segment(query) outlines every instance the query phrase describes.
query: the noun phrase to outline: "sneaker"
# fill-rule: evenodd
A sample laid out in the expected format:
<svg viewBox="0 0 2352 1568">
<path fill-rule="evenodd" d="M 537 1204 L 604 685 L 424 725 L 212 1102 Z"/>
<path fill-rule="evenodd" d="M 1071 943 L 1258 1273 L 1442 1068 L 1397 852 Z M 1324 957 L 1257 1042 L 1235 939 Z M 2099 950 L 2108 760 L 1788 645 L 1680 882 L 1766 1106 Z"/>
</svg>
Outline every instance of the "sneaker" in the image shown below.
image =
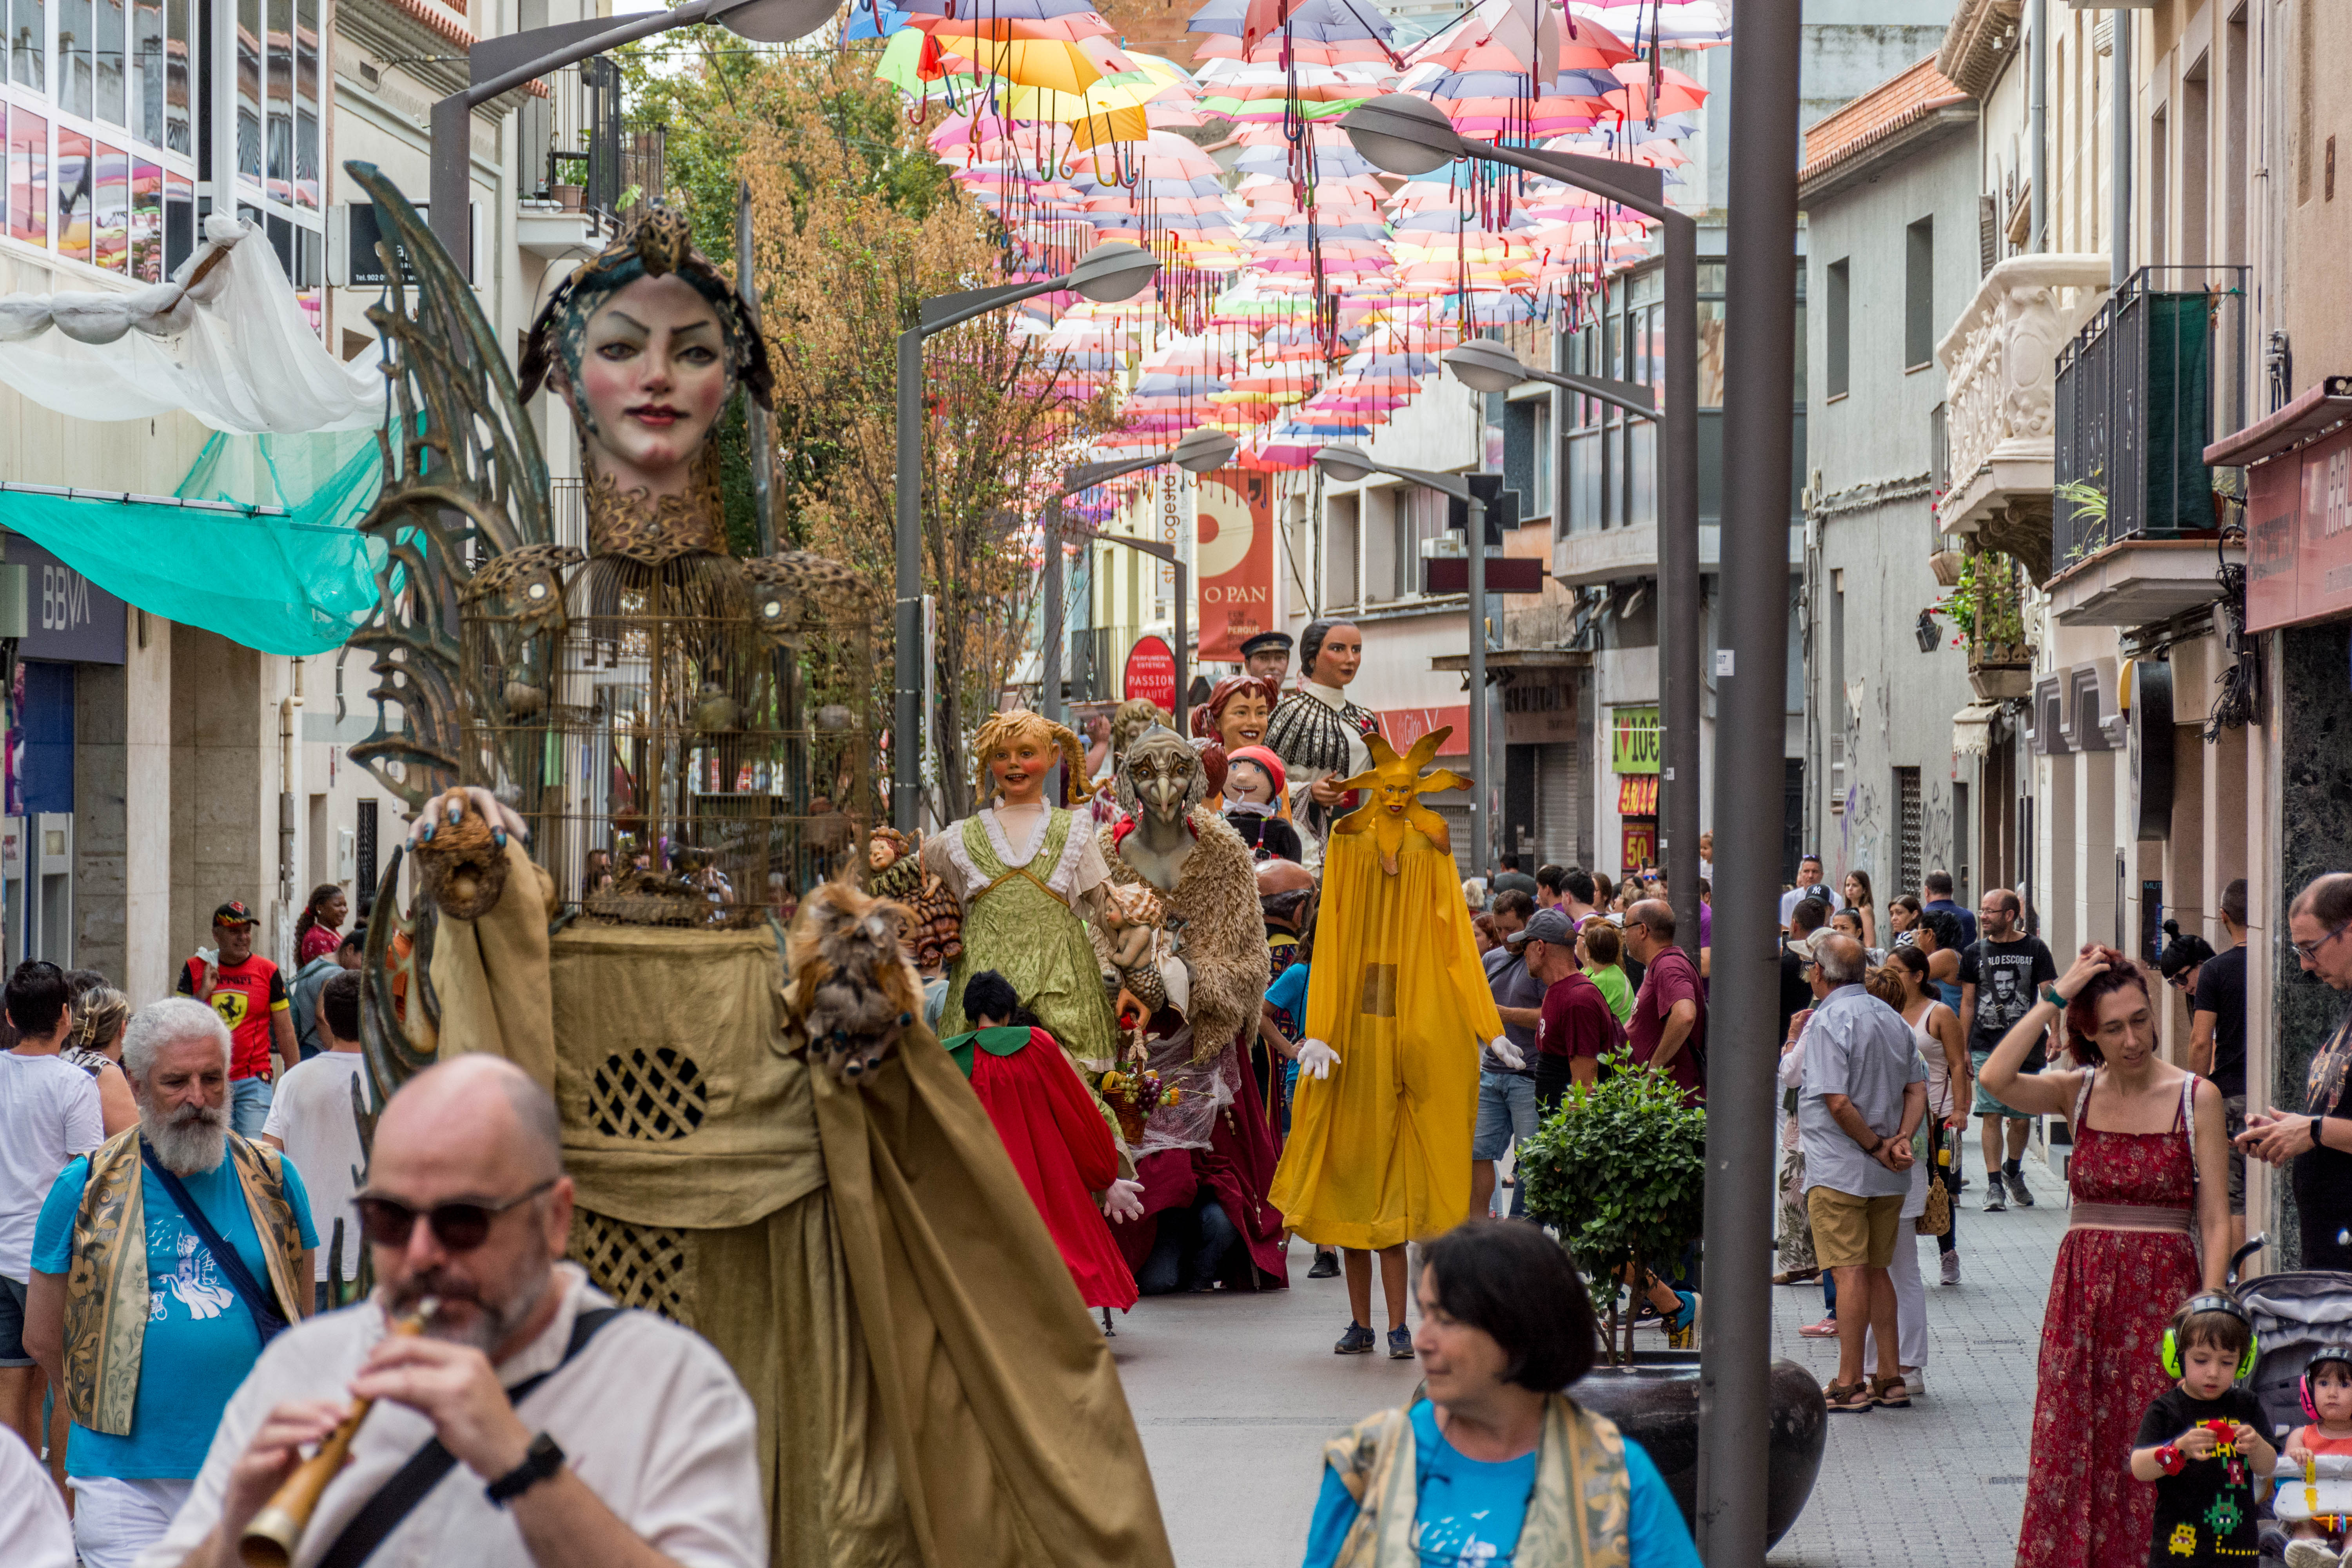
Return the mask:
<svg viewBox="0 0 2352 1568">
<path fill-rule="evenodd" d="M 1878 1404 L 1865 1378 L 1849 1385 L 1826 1384 L 1822 1391 L 1827 1409 L 1831 1413 L 1869 1413 Z"/>
<path fill-rule="evenodd" d="M 1376 1341 L 1373 1330 L 1352 1321 L 1334 1346 L 1335 1354 L 1349 1355 L 1369 1353 L 1374 1347 Z"/>
<path fill-rule="evenodd" d="M 1685 1351 L 1697 1348 L 1702 1300 L 1698 1293 L 1677 1291 L 1676 1296 L 1681 1306 L 1675 1314 L 1664 1323 L 1668 1349 Z"/>
<path fill-rule="evenodd" d="M 1821 1339 L 1835 1339 L 1838 1333 L 1838 1325 L 1834 1315 L 1830 1315 L 1814 1323 L 1801 1327 L 1797 1331 L 1803 1337 Z"/>
<path fill-rule="evenodd" d="M 2310 1539 L 2300 1539 L 2290 1542 L 2285 1547 L 2284 1561 L 2288 1568 L 2336 1568 L 2340 1557 L 2322 1542 Z"/>
<path fill-rule="evenodd" d="M 2035 1203 L 2021 1171 L 2004 1171 L 2002 1174 L 2010 1191 L 2012 1201 L 2020 1207 L 2033 1207 Z"/>
<path fill-rule="evenodd" d="M 1945 1286 L 1958 1286 L 1961 1281 L 1959 1257 L 1956 1249 L 1941 1253 L 1940 1267 L 1940 1283 Z"/>
<path fill-rule="evenodd" d="M 1340 1271 L 1337 1252 L 1332 1250 L 1318 1249 L 1306 1277 L 1309 1279 L 1326 1279 L 1337 1277 Z"/>
<path fill-rule="evenodd" d="M 1399 1325 L 1391 1329 L 1388 1335 L 1388 1357 L 1393 1360 L 1413 1360 L 1415 1355 L 1411 1330 Z"/>
<path fill-rule="evenodd" d="M 2007 1204 L 2003 1183 L 2000 1173 L 1995 1172 L 1989 1177 L 1982 1212 L 1989 1213 L 2006 1211 Z"/>
</svg>

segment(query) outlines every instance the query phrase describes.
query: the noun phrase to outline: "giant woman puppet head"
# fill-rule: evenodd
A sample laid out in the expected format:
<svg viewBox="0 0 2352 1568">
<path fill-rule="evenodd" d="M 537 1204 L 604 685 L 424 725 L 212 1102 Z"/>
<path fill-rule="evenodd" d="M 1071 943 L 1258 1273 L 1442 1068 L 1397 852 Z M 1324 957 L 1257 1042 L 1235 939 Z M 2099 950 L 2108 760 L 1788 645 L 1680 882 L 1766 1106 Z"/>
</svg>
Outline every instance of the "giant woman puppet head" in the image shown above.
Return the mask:
<svg viewBox="0 0 2352 1568">
<path fill-rule="evenodd" d="M 652 500 L 689 495 L 716 464 L 709 433 L 740 383 L 763 408 L 772 404 L 772 379 L 763 340 L 729 280 L 691 247 L 685 216 L 655 205 L 556 289 L 531 329 L 519 372 L 519 392 L 527 400 L 544 381 L 572 409 L 593 488 Z"/>
</svg>

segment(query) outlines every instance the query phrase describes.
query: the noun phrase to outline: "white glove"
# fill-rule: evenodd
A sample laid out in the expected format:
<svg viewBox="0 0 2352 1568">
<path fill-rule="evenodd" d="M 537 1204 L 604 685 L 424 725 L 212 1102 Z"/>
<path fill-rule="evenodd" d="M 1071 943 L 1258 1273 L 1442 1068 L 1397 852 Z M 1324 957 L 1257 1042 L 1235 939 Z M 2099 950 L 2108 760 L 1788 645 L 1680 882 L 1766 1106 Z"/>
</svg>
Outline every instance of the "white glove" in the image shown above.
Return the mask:
<svg viewBox="0 0 2352 1568">
<path fill-rule="evenodd" d="M 1140 1219 L 1144 1215 L 1143 1186 L 1139 1181 L 1122 1178 L 1116 1180 L 1101 1197 L 1101 1208 L 1111 1223 L 1125 1223 Z"/>
<path fill-rule="evenodd" d="M 1310 1038 L 1302 1041 L 1297 1059 L 1301 1075 L 1320 1080 L 1327 1078 L 1333 1068 L 1339 1065 L 1339 1059 L 1335 1050 L 1327 1042 Z"/>
<path fill-rule="evenodd" d="M 1489 1043 L 1488 1048 L 1496 1059 L 1513 1071 L 1524 1070 L 1526 1065 L 1523 1054 L 1506 1036 L 1498 1036 Z"/>
</svg>

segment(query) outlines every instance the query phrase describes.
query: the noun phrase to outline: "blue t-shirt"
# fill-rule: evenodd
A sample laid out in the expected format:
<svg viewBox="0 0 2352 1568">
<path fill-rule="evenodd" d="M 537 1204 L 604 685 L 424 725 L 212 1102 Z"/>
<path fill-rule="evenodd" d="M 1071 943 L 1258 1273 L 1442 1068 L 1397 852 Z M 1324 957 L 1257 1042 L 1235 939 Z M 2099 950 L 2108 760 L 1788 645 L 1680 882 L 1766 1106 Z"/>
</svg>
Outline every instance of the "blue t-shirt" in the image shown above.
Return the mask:
<svg viewBox="0 0 2352 1568">
<path fill-rule="evenodd" d="M 1265 994 L 1265 1000 L 1283 1015 L 1292 1026 L 1287 1032 L 1296 1039 L 1303 1028 L 1305 1005 L 1308 986 L 1310 964 L 1307 963 L 1293 963 L 1276 976 Z"/>
<path fill-rule="evenodd" d="M 1453 1568 L 1475 1563 L 1483 1568 L 1513 1568 L 1515 1552 L 1537 1476 L 1538 1451 L 1499 1463 L 1467 1459 L 1445 1441 L 1437 1426 L 1435 1405 L 1425 1400 L 1411 1407 L 1420 1484 L 1413 1545 L 1424 1568 Z M 1701 1568 L 1701 1562 L 1672 1494 L 1640 1444 L 1627 1437 L 1623 1444 L 1630 1489 L 1629 1547 L 1633 1568 Z M 1330 1568 L 1360 1510 L 1336 1472 L 1327 1468 L 1312 1521 L 1303 1568 Z"/>
<path fill-rule="evenodd" d="M 71 1426 L 66 1466 L 68 1475 L 125 1479 L 193 1479 L 199 1473 L 227 1402 L 261 1353 L 256 1321 L 152 1170 L 142 1169 L 151 1302 L 131 1434 L 124 1437 Z M 235 1247 L 255 1279 L 269 1284 L 266 1260 L 230 1157 L 212 1170 L 180 1180 L 221 1236 Z M 73 1222 L 89 1174 L 87 1156 L 69 1162 L 57 1179 L 38 1217 L 31 1265 L 37 1272 L 65 1274 L 69 1268 Z M 281 1160 L 285 1188 L 306 1248 L 318 1245 L 306 1193 L 293 1162 Z"/>
</svg>

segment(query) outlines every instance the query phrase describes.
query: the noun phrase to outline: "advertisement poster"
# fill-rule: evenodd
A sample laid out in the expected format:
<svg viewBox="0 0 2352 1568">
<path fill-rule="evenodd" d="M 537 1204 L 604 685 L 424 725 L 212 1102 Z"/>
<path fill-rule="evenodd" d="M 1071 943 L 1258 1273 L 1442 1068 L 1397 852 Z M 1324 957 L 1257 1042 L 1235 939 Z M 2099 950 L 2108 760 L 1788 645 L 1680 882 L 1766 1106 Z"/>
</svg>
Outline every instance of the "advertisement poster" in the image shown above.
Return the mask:
<svg viewBox="0 0 2352 1568">
<path fill-rule="evenodd" d="M 1167 642 L 1157 636 L 1146 636 L 1139 639 L 1129 650 L 1123 672 L 1122 693 L 1126 700 L 1147 700 L 1163 709 L 1173 710 L 1176 691 L 1174 654 Z"/>
<path fill-rule="evenodd" d="M 1271 475 L 1228 468 L 1203 478 L 1198 490 L 1195 559 L 1198 608 L 1198 660 L 1242 662 L 1241 643 L 1274 625 L 1274 564 Z"/>
</svg>

